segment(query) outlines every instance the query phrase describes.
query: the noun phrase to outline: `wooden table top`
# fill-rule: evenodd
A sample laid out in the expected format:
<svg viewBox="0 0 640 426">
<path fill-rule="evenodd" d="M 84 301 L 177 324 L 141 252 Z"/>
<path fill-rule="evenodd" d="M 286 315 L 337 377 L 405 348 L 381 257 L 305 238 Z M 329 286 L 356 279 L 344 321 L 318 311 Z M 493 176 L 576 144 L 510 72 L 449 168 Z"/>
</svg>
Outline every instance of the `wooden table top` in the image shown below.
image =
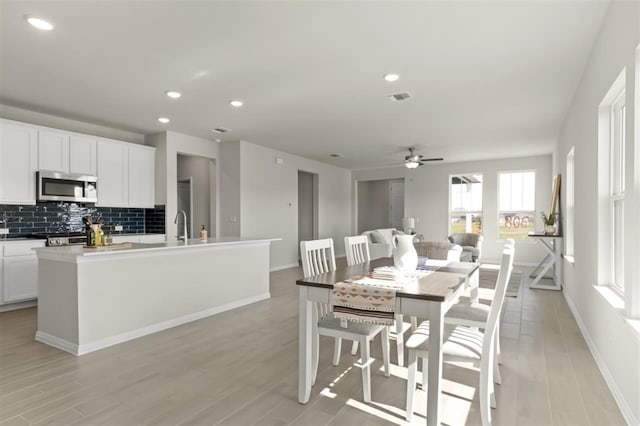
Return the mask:
<svg viewBox="0 0 640 426">
<path fill-rule="evenodd" d="M 478 267 L 464 267 L 464 269 L 455 268 L 458 262 L 452 262 L 456 265 L 442 266 L 432 273 L 414 281 L 397 290 L 396 295 L 400 297 L 439 301 L 448 300 L 464 282 L 466 275 L 470 275 Z M 335 283 L 368 273 L 376 267 L 393 265 L 393 261 L 389 258 L 380 258 L 367 263 L 344 267 L 327 273 L 300 279 L 295 282 L 299 285 L 332 289 Z"/>
</svg>

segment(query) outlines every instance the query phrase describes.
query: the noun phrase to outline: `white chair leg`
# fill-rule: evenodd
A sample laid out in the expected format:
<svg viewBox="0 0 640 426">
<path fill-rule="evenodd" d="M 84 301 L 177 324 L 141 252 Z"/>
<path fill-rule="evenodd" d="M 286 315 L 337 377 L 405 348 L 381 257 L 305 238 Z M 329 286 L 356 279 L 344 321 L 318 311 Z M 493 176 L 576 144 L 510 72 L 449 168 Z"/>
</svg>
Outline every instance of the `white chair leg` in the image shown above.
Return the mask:
<svg viewBox="0 0 640 426">
<path fill-rule="evenodd" d="M 356 355 L 358 350 L 358 341 L 353 341 L 352 345 L 351 354 L 352 355 Z"/>
<path fill-rule="evenodd" d="M 482 360 L 480 368 L 479 391 L 479 397 L 481 416 L 482 426 L 488 426 L 491 424 L 490 391 L 491 381 L 490 377 L 491 371 L 490 372 L 491 360 Z"/>
<path fill-rule="evenodd" d="M 363 395 L 364 403 L 371 403 L 371 391 L 370 368 L 370 351 L 369 344 L 364 337 L 360 343 L 360 348 L 362 368 Z"/>
<path fill-rule="evenodd" d="M 493 344 L 494 344 L 493 359 L 493 381 L 497 384 L 501 384 L 501 377 L 499 367 L 499 339 L 498 326 L 495 337 Z"/>
<path fill-rule="evenodd" d="M 404 345 L 403 322 L 403 315 L 396 315 L 395 318 L 396 347 L 397 349 L 397 365 L 401 367 L 404 366 Z"/>
<path fill-rule="evenodd" d="M 335 366 L 339 366 L 341 347 L 341 339 L 339 338 L 334 338 L 334 348 L 333 365 Z"/>
<path fill-rule="evenodd" d="M 416 351 L 409 349 L 408 356 L 408 367 L 407 365 L 408 373 L 407 385 L 406 400 L 406 420 L 411 421 L 413 413 L 413 406 L 415 394 L 415 390 L 417 369 L 417 355 Z"/>
<path fill-rule="evenodd" d="M 495 351 L 496 365 L 498 364 L 502 364 L 501 356 L 500 337 L 500 323 L 498 323 L 496 327 L 495 346 Z"/>
<path fill-rule="evenodd" d="M 384 374 L 386 377 L 390 377 L 389 355 L 390 349 L 388 328 L 384 327 L 381 333 L 381 339 L 383 359 L 384 370 Z"/>
<path fill-rule="evenodd" d="M 318 369 L 319 359 L 319 335 L 316 328 L 314 329 L 312 339 L 312 369 L 313 367 L 312 374 L 312 385 L 314 385 L 316 381 Z"/>
<path fill-rule="evenodd" d="M 427 356 L 423 357 L 422 360 L 422 389 L 426 392 L 428 388 L 427 381 L 428 383 L 428 353 Z"/>
</svg>

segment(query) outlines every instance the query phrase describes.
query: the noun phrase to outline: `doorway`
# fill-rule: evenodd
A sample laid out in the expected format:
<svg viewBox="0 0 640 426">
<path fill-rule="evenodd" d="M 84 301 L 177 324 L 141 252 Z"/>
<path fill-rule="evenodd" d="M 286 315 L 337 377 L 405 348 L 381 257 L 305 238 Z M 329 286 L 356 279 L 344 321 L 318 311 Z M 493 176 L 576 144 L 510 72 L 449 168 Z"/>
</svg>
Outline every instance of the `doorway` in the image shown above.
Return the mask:
<svg viewBox="0 0 640 426">
<path fill-rule="evenodd" d="M 177 210 L 184 210 L 187 215 L 187 228 L 190 239 L 198 235 L 201 226 L 205 227 L 210 237 L 216 237 L 216 177 L 215 160 L 210 158 L 181 154 L 177 154 Z"/>
<path fill-rule="evenodd" d="M 194 234 L 193 233 L 193 176 L 182 178 L 177 179 L 177 207 L 178 211 L 182 210 L 186 213 L 187 223 L 187 232 L 188 238 L 192 238 Z"/>
<path fill-rule="evenodd" d="M 298 170 L 298 242 L 303 241 L 318 239 L 318 175 L 316 174 Z"/>
</svg>

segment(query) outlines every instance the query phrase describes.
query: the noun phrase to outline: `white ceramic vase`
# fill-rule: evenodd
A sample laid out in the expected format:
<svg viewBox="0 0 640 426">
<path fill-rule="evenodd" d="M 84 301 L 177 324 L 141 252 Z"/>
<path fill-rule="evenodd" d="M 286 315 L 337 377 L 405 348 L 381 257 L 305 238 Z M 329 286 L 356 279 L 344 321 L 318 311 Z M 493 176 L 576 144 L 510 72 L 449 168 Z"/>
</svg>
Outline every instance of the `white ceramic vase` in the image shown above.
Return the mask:
<svg viewBox="0 0 640 426">
<path fill-rule="evenodd" d="M 552 225 L 546 225 L 545 228 L 545 234 L 550 235 L 552 235 L 556 233 L 556 227 Z"/>
<path fill-rule="evenodd" d="M 393 255 L 394 265 L 399 271 L 408 272 L 415 271 L 418 264 L 418 256 L 413 243 L 414 235 L 393 235 L 392 242 L 394 249 Z"/>
</svg>

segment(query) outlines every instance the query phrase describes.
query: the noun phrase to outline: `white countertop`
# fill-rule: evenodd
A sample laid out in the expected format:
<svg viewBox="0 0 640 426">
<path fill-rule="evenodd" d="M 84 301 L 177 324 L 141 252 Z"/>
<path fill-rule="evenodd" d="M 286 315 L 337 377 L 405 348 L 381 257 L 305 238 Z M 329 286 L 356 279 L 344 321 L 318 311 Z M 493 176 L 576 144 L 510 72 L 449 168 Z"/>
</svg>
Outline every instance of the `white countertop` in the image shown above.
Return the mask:
<svg viewBox="0 0 640 426">
<path fill-rule="evenodd" d="M 81 245 L 77 245 L 57 247 L 45 247 L 32 249 L 37 253 L 39 258 L 55 260 L 64 260 L 68 261 L 72 259 L 82 258 L 86 259 L 105 256 L 138 254 L 168 250 L 182 250 L 210 248 L 229 246 L 264 244 L 281 240 L 281 238 L 262 238 L 216 237 L 202 241 L 198 239 L 189 239 L 186 244 L 181 241 L 170 241 L 159 243 L 130 243 L 125 246 L 120 246 L 116 244 L 112 246 L 104 246 L 97 248 L 86 248 Z"/>
</svg>

